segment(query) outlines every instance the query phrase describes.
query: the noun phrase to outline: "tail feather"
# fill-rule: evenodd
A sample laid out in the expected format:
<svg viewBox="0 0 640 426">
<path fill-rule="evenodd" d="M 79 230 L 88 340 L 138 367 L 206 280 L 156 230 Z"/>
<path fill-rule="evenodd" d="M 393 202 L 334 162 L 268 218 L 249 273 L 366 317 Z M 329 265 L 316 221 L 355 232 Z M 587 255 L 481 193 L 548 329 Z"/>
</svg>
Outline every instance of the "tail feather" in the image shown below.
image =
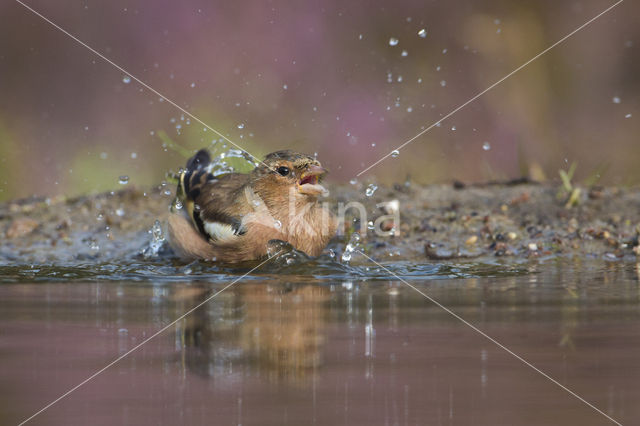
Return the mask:
<svg viewBox="0 0 640 426">
<path fill-rule="evenodd" d="M 187 161 L 186 167 L 187 171 L 192 172 L 202 168 L 207 167 L 211 163 L 211 159 L 210 155 L 206 149 L 200 149 L 196 154 Z"/>
<path fill-rule="evenodd" d="M 211 158 L 209 152 L 205 149 L 200 149 L 197 153 L 188 160 L 186 164 L 186 169 L 182 171 L 179 177 L 177 192 L 178 198 L 186 205 L 192 204 L 193 200 L 199 192 L 198 186 L 202 181 L 203 176 L 208 176 L 208 171 L 204 170 L 211 164 Z"/>
</svg>

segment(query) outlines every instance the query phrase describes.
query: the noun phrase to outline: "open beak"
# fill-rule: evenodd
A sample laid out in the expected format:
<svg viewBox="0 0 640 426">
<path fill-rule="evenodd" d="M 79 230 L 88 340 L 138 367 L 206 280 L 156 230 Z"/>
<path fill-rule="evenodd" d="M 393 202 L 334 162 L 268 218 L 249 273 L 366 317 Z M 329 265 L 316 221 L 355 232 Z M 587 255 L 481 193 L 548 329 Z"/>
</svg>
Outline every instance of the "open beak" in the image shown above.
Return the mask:
<svg viewBox="0 0 640 426">
<path fill-rule="evenodd" d="M 303 172 L 297 185 L 299 192 L 305 194 L 312 195 L 316 195 L 325 194 L 328 192 L 323 186 L 319 184 L 320 178 L 322 175 L 326 174 L 327 170 L 318 165 L 311 165 Z"/>
</svg>

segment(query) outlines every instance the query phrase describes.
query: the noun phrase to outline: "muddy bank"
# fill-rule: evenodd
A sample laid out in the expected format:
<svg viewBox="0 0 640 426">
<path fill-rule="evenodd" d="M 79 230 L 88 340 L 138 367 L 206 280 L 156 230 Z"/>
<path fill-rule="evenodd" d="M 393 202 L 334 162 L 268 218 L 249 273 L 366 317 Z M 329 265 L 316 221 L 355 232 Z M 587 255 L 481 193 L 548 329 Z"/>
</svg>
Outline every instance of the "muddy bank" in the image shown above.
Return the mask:
<svg viewBox="0 0 640 426">
<path fill-rule="evenodd" d="M 601 188 L 581 191 L 571 207 L 567 207 L 568 193 L 558 197 L 558 188 L 553 186 L 513 182 L 509 184 L 465 185 L 429 185 L 403 184 L 390 187 L 381 186 L 371 196 L 367 196 L 364 185 L 330 185 L 332 205 L 354 201 L 364 203 L 370 221 L 389 213 L 389 202 L 396 200 L 400 215 L 400 223 L 387 220 L 381 223 L 385 230 L 395 229 L 396 236 L 380 236 L 370 231 L 362 240 L 362 247 L 375 258 L 382 261 L 407 260 L 418 262 L 441 262 L 450 260 L 499 258 L 519 260 L 529 258 L 556 256 L 577 256 L 592 258 L 635 260 L 638 253 L 638 231 L 640 224 L 640 188 Z M 156 219 L 163 223 L 173 196 L 173 188 L 165 185 L 146 191 L 132 187 L 120 191 L 71 199 L 62 198 L 17 200 L 0 204 L 0 264 L 73 264 L 79 262 L 117 262 L 124 259 L 145 257 L 143 252 L 162 250 L 161 228 L 152 229 Z M 361 225 L 350 209 L 343 235 L 336 237 L 329 247 L 339 255 L 348 239 L 347 234 Z"/>
</svg>

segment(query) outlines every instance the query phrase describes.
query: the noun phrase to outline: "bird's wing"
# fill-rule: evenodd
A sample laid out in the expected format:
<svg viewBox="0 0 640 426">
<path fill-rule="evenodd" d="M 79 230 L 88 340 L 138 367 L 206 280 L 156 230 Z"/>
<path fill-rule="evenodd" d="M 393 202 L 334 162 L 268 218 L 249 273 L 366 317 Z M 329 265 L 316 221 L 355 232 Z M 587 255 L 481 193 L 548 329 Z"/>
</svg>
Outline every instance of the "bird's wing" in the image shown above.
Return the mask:
<svg viewBox="0 0 640 426">
<path fill-rule="evenodd" d="M 208 170 L 209 158 L 206 151 L 200 151 L 187 162 L 187 170 L 181 173 L 178 189 L 178 193 L 186 212 L 204 238 L 213 242 L 227 242 L 244 234 L 246 231 L 242 223 L 242 211 L 237 209 L 233 215 L 236 195 L 242 192 L 242 188 L 249 181 L 249 176 L 244 174 L 231 173 L 219 176 L 213 176 Z"/>
</svg>

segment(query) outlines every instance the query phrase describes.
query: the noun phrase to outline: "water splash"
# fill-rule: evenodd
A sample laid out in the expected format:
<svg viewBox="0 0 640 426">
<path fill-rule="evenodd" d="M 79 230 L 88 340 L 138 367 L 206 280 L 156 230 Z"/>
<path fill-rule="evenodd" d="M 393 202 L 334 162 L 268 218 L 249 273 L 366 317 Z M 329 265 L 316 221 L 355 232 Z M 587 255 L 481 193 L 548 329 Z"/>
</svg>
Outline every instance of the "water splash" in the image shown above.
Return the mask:
<svg viewBox="0 0 640 426">
<path fill-rule="evenodd" d="M 342 262 L 348 263 L 352 260 L 353 253 L 360 245 L 361 237 L 358 232 L 354 232 L 351 236 L 349 241 L 345 248 L 341 258 Z"/>
<path fill-rule="evenodd" d="M 165 241 L 165 239 L 161 224 L 159 220 L 156 220 L 152 228 L 148 232 L 152 235 L 152 239 L 149 243 L 147 247 L 142 250 L 142 254 L 145 259 L 153 258 L 158 256 L 158 253 L 162 247 Z"/>
</svg>

